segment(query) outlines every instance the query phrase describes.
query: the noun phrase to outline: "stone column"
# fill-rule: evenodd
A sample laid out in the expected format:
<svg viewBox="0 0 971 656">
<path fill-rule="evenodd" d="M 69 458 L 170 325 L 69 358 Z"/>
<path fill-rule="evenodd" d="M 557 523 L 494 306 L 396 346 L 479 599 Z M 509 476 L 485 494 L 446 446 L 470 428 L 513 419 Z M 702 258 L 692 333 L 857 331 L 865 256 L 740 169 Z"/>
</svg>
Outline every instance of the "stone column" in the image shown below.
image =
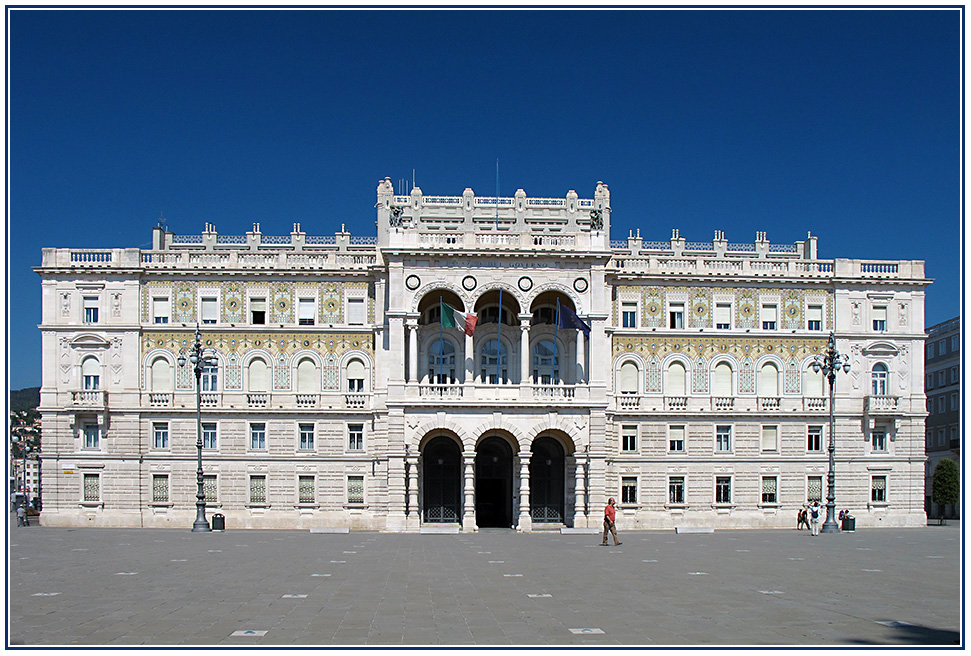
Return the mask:
<svg viewBox="0 0 971 656">
<path fill-rule="evenodd" d="M 531 532 L 531 520 L 529 498 L 529 463 L 531 455 L 531 451 L 525 450 L 520 452 L 519 456 L 520 466 L 520 512 L 518 522 L 518 530 L 521 532 Z"/>
<path fill-rule="evenodd" d="M 575 380 L 576 384 L 580 384 L 584 381 L 586 372 L 585 359 L 585 336 L 583 331 L 578 330 L 576 337 L 576 376 Z"/>
<path fill-rule="evenodd" d="M 473 336 L 466 334 L 465 337 L 465 348 L 463 361 L 464 367 L 464 383 L 469 385 L 473 384 L 475 376 L 474 375 L 475 368 L 474 351 L 474 343 Z"/>
<path fill-rule="evenodd" d="M 575 503 L 573 524 L 575 528 L 587 528 L 587 517 L 585 513 L 586 495 L 585 475 L 587 463 L 585 456 L 577 456 L 575 467 Z"/>
<path fill-rule="evenodd" d="M 464 469 L 464 499 L 462 515 L 462 530 L 465 532 L 472 532 L 476 530 L 476 520 L 474 500 L 474 467 L 475 453 L 463 453 Z"/>
<path fill-rule="evenodd" d="M 408 470 L 408 510 L 407 525 L 409 530 L 417 531 L 421 523 L 421 509 L 419 506 L 419 470 L 420 455 L 407 456 Z"/>
<path fill-rule="evenodd" d="M 530 318 L 523 318 L 523 315 L 520 315 L 521 341 L 520 349 L 521 371 L 520 384 L 528 383 L 530 379 L 530 367 L 531 355 L 529 351 L 529 344 L 530 340 L 529 331 L 529 324 Z"/>
<path fill-rule="evenodd" d="M 418 374 L 418 326 L 417 321 L 407 323 L 408 335 L 409 371 L 408 378 L 408 382 L 416 383 L 419 381 Z"/>
</svg>

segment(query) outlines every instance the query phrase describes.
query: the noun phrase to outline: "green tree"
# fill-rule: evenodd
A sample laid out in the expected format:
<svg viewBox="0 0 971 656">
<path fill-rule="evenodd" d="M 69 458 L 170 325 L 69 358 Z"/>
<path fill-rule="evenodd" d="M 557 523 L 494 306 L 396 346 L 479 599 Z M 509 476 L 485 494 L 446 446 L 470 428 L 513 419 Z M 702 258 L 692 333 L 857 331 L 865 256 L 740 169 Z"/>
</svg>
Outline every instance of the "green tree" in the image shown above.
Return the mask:
<svg viewBox="0 0 971 656">
<path fill-rule="evenodd" d="M 945 458 L 938 462 L 933 474 L 932 491 L 932 501 L 939 505 L 942 521 L 944 513 L 944 507 L 949 504 L 957 503 L 959 499 L 960 476 L 957 463 L 949 458 Z"/>
</svg>

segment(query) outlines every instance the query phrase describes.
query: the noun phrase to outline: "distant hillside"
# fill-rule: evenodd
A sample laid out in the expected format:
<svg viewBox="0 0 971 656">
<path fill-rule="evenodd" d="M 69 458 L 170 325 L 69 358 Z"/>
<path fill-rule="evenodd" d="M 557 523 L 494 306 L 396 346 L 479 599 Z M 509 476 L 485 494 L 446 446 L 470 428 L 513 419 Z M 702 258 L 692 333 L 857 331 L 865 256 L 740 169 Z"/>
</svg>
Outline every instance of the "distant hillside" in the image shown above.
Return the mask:
<svg viewBox="0 0 971 656">
<path fill-rule="evenodd" d="M 39 404 L 39 395 L 40 387 L 32 387 L 18 390 L 11 390 L 9 396 L 9 410 L 16 411 L 35 410 Z"/>
</svg>

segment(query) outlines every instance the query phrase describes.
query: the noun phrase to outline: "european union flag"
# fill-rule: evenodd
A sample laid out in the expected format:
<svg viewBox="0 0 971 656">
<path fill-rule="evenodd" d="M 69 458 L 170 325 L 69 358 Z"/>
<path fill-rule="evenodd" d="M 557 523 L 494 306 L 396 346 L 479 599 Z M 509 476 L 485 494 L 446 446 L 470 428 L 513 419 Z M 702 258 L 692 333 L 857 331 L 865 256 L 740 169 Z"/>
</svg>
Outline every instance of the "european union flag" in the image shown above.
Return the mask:
<svg viewBox="0 0 971 656">
<path fill-rule="evenodd" d="M 585 336 L 589 337 L 590 327 L 571 310 L 567 306 L 559 305 L 559 317 L 558 326 L 564 328 L 568 328 L 580 330 L 584 332 Z"/>
</svg>

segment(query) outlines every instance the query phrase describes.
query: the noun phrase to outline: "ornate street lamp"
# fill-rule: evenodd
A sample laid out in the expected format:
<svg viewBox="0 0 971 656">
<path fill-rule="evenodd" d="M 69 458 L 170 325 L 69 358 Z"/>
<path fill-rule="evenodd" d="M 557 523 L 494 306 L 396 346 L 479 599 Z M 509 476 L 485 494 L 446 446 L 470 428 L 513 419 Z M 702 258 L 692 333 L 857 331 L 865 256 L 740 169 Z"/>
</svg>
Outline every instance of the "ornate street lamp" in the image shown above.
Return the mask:
<svg viewBox="0 0 971 656">
<path fill-rule="evenodd" d="M 202 436 L 201 409 L 201 377 L 205 368 L 217 366 L 218 361 L 215 349 L 202 347 L 201 334 L 197 324 L 194 343 L 188 351 L 184 350 L 180 351 L 177 361 L 180 367 L 184 367 L 187 363 L 191 363 L 194 372 L 196 384 L 197 416 L 197 471 L 196 518 L 193 524 L 192 532 L 210 532 L 211 529 L 205 515 L 205 505 L 204 478 L 202 464 L 202 451 L 203 447 Z"/>
<path fill-rule="evenodd" d="M 817 373 L 821 372 L 827 377 L 829 385 L 829 408 L 830 412 L 829 429 L 829 470 L 827 480 L 828 487 L 826 509 L 826 520 L 820 529 L 820 533 L 831 533 L 838 532 L 839 528 L 835 520 L 835 426 L 834 414 L 835 384 L 836 373 L 841 370 L 845 373 L 849 373 L 850 367 L 848 357 L 839 353 L 836 348 L 835 335 L 831 331 L 829 338 L 825 356 L 816 355 L 812 365 L 813 370 Z"/>
</svg>

